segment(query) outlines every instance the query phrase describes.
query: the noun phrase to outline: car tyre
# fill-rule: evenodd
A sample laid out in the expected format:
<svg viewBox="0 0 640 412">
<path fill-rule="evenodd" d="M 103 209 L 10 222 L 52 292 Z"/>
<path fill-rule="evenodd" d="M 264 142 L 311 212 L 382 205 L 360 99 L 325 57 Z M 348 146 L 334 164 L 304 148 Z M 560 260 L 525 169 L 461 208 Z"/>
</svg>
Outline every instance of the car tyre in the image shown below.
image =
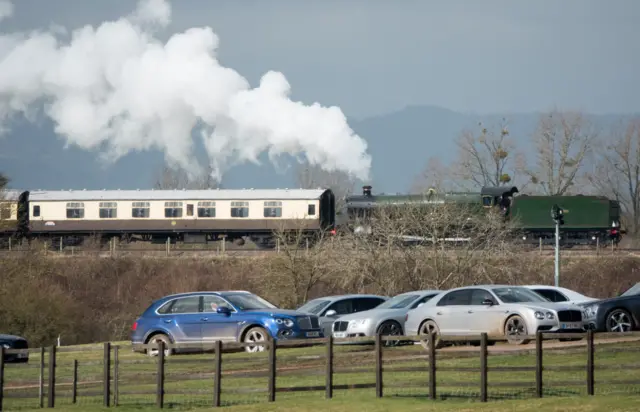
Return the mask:
<svg viewBox="0 0 640 412">
<path fill-rule="evenodd" d="M 607 332 L 630 332 L 634 329 L 634 325 L 633 320 L 630 314 L 626 310 L 622 309 L 615 309 L 606 315 L 605 323 Z"/>
<path fill-rule="evenodd" d="M 164 334 L 154 334 L 147 342 L 147 344 L 152 345 L 156 345 L 160 342 L 164 342 L 165 348 L 172 343 L 170 338 Z M 153 348 L 151 349 L 147 349 L 146 352 L 148 356 L 153 357 L 158 356 L 159 352 L 157 348 Z M 168 348 L 164 350 L 164 356 L 167 357 L 173 355 L 173 349 Z"/>
<path fill-rule="evenodd" d="M 252 327 L 245 333 L 243 339 L 243 343 L 253 343 L 266 342 L 271 339 L 268 331 L 261 327 Z M 246 346 L 244 348 L 247 353 L 262 352 L 266 350 L 266 346 L 257 344 L 256 345 Z"/>
<path fill-rule="evenodd" d="M 391 321 L 384 321 L 379 327 L 377 333 L 381 336 L 402 336 L 403 334 L 402 328 L 397 322 Z M 386 341 L 382 341 L 383 346 L 391 347 L 398 346 L 401 341 L 397 340 L 392 341 L 388 340 Z"/>
<path fill-rule="evenodd" d="M 425 336 L 425 339 L 420 341 L 421 345 L 426 349 L 429 350 L 429 343 L 428 336 L 431 332 L 435 334 L 434 339 L 434 343 L 435 349 L 442 347 L 442 342 L 440 336 L 439 328 L 435 321 L 431 320 L 427 320 L 421 324 L 418 330 L 418 336 Z"/>
<path fill-rule="evenodd" d="M 523 345 L 529 343 L 529 339 L 518 337 L 521 336 L 528 336 L 528 331 L 527 326 L 523 318 L 518 315 L 510 316 L 505 323 L 504 330 L 504 334 L 510 344 Z"/>
</svg>

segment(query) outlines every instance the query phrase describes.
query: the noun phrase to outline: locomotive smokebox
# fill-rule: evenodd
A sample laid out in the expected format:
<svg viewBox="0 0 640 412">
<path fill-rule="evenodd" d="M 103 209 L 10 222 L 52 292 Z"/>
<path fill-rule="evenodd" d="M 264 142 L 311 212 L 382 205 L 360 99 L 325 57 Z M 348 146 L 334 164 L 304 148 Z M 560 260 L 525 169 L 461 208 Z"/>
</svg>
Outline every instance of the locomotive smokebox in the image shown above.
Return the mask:
<svg viewBox="0 0 640 412">
<path fill-rule="evenodd" d="M 363 186 L 363 195 L 369 197 L 372 195 L 372 186 L 368 185 L 367 186 Z"/>
</svg>

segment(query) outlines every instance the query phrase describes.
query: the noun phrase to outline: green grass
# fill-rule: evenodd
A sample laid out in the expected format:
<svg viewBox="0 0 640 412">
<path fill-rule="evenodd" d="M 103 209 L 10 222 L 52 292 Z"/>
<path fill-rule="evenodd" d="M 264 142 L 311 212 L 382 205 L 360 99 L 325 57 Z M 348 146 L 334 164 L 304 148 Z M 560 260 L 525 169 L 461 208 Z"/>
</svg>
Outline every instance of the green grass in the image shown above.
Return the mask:
<svg viewBox="0 0 640 412">
<path fill-rule="evenodd" d="M 437 396 L 447 401 L 434 403 L 426 400 L 428 377 L 426 352 L 418 344 L 383 350 L 384 399 L 375 399 L 375 388 L 334 390 L 334 400 L 325 401 L 325 347 L 279 349 L 277 353 L 277 388 L 319 386 L 318 390 L 303 392 L 277 392 L 275 404 L 267 404 L 267 354 L 224 353 L 221 401 L 223 405 L 238 405 L 234 410 L 277 410 L 282 406 L 289 410 L 307 410 L 334 407 L 338 410 L 354 409 L 355 405 L 366 404 L 366 411 L 385 410 L 446 410 L 454 405 L 474 410 L 490 407 L 472 401 L 478 400 L 480 392 L 480 358 L 476 347 L 462 347 L 459 352 L 439 351 L 437 358 Z M 565 403 L 568 407 L 593 403 L 595 407 L 612 400 L 601 395 L 613 395 L 612 399 L 640 399 L 640 376 L 640 346 L 637 342 L 598 344 L 596 348 L 595 397 L 586 398 L 586 346 L 544 351 L 543 396 L 555 399 L 551 401 L 532 399 L 535 395 L 535 356 L 531 353 L 490 354 L 488 359 L 489 405 L 502 405 L 505 398 L 528 399 L 522 406 L 546 401 L 546 405 Z M 68 352 L 69 348 L 61 348 L 57 355 L 56 386 L 56 410 L 101 410 L 103 384 L 102 347 L 94 346 L 96 350 Z M 212 405 L 214 360 L 213 354 L 168 356 L 165 368 L 165 406 L 173 408 L 205 408 Z M 144 410 L 155 403 L 157 360 L 132 351 L 126 342 L 119 350 L 119 404 L 123 410 Z M 5 365 L 5 410 L 38 408 L 39 352 L 31 354 L 29 363 L 25 365 Z M 375 384 L 375 358 L 372 346 L 336 345 L 334 351 L 334 385 Z M 71 388 L 72 366 L 74 358 L 79 361 L 77 405 L 71 405 Z M 398 371 L 409 367 L 424 367 L 422 371 Z M 557 370 L 560 366 L 573 368 L 565 371 Z M 48 373 L 45 367 L 45 392 Z M 252 376 L 239 376 L 249 371 Z M 455 372 L 451 368 L 467 368 Z M 618 381 L 613 384 L 604 383 L 611 380 Z"/>
</svg>

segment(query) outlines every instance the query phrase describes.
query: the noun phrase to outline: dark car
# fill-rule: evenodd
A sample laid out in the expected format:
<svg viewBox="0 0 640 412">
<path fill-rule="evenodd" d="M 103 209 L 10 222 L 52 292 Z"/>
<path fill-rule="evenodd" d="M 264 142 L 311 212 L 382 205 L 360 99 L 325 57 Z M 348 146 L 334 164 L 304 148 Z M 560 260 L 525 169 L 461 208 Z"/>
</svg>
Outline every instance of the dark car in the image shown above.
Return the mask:
<svg viewBox="0 0 640 412">
<path fill-rule="evenodd" d="M 617 297 L 582 304 L 585 311 L 588 328 L 598 332 L 628 332 L 640 329 L 640 282 L 636 284 Z"/>
<path fill-rule="evenodd" d="M 166 345 L 186 343 L 211 343 L 219 340 L 223 342 L 240 342 L 257 344 L 244 347 L 247 352 L 263 351 L 266 346 L 258 344 L 272 338 L 276 340 L 318 338 L 323 337 L 317 316 L 290 310 L 281 309 L 258 296 L 246 291 L 211 291 L 209 292 L 192 292 L 166 296 L 152 303 L 133 324 L 131 340 L 133 345 L 148 344 L 156 344 L 161 341 Z M 151 356 L 157 356 L 157 349 L 151 349 L 146 353 Z M 165 355 L 178 352 L 166 349 Z M 191 351 L 192 348 L 183 348 L 179 351 Z"/>
<path fill-rule="evenodd" d="M 13 335 L 4 334 L 0 334 L 0 345 L 6 349 L 4 350 L 28 349 L 28 343 L 26 339 L 22 337 Z M 22 353 L 5 353 L 4 358 L 4 362 L 28 362 L 28 352 Z"/>
</svg>

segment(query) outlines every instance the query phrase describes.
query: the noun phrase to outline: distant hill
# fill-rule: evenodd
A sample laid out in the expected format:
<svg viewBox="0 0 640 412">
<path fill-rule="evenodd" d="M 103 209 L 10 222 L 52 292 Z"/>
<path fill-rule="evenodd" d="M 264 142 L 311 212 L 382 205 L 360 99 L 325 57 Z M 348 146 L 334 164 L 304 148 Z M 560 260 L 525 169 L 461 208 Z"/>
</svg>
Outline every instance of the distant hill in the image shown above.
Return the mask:
<svg viewBox="0 0 640 412">
<path fill-rule="evenodd" d="M 538 117 L 537 113 L 511 114 L 497 114 L 486 116 L 460 113 L 434 106 L 413 106 L 388 114 L 349 122 L 352 128 L 368 142 L 373 161 L 372 177 L 374 192 L 394 193 L 407 191 L 416 175 L 420 173 L 427 159 L 433 155 L 449 162 L 455 155 L 455 145 L 453 141 L 464 128 L 477 128 L 479 120 L 488 126 L 498 126 L 503 117 L 507 119 L 511 135 L 523 144 L 523 149 L 535 127 Z M 11 177 L 11 188 L 45 189 L 80 189 L 85 188 L 130 189 L 151 187 L 157 174 L 163 163 L 163 155 L 159 152 L 141 152 L 129 154 L 114 164 L 106 167 L 100 164 L 95 153 L 84 151 L 74 147 L 65 148 L 64 140 L 54 135 L 51 123 L 44 119 L 35 125 L 22 120 L 15 123 L 10 134 L 0 138 L 0 170 Z M 261 187 L 292 187 L 294 180 L 292 173 L 275 169 L 264 156 L 262 166 L 248 164 L 235 167 L 224 178 L 223 185 L 228 188 Z M 591 116 L 597 124 L 605 127 L 613 122 L 623 119 L 626 115 Z"/>
</svg>

